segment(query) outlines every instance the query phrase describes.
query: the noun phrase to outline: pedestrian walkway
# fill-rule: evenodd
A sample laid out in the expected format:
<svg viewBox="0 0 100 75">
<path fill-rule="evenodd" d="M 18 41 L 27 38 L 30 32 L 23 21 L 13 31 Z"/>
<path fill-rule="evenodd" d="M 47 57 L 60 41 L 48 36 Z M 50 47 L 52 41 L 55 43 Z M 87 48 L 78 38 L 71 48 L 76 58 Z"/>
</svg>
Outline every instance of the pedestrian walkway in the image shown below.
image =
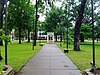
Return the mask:
<svg viewBox="0 0 100 75">
<path fill-rule="evenodd" d="M 19 73 L 18 75 L 81 75 L 80 71 L 77 69 L 77 68 L 67 56 L 54 44 L 45 44 L 41 50 L 34 56 L 32 58 L 22 69 Z"/>
</svg>

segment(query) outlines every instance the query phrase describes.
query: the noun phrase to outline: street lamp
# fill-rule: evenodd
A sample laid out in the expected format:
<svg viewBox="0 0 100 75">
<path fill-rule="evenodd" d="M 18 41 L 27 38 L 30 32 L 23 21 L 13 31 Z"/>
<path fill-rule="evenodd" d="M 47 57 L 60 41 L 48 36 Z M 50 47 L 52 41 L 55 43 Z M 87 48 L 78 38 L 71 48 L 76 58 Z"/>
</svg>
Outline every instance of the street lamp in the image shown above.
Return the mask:
<svg viewBox="0 0 100 75">
<path fill-rule="evenodd" d="M 66 17 L 66 34 L 67 32 L 66 37 L 66 49 L 64 49 L 64 52 L 67 53 L 69 52 L 68 47 L 68 27 L 69 29 L 68 24 L 68 17 Z"/>
<path fill-rule="evenodd" d="M 40 46 L 41 46 L 42 34 L 42 25 L 40 24 L 39 34 Z"/>
<path fill-rule="evenodd" d="M 34 36 L 35 38 L 34 33 L 34 17 L 33 19 L 33 44 L 32 48 L 34 51 Z"/>
<path fill-rule="evenodd" d="M 67 32 L 66 36 L 67 40 L 66 45 L 67 43 L 67 50 L 68 48 L 68 18 L 66 16 L 66 26 Z"/>
<path fill-rule="evenodd" d="M 93 0 L 91 0 L 91 4 L 92 14 L 92 44 L 93 56 L 93 63 L 92 68 L 95 69 L 96 68 L 95 63 L 95 48 L 94 35 L 94 18 L 93 5 Z"/>
<path fill-rule="evenodd" d="M 34 46 L 36 46 L 37 34 L 37 26 L 38 14 L 37 15 L 38 9 L 38 1 L 36 0 L 36 17 L 35 24 L 35 28 L 34 41 Z"/>
<path fill-rule="evenodd" d="M 5 0 L 5 6 L 6 4 L 5 11 L 5 36 L 7 36 L 7 0 Z M 7 40 L 5 40 L 5 65 L 7 65 Z"/>
<path fill-rule="evenodd" d="M 62 46 L 62 37 L 61 26 L 60 27 L 60 46 Z"/>
</svg>

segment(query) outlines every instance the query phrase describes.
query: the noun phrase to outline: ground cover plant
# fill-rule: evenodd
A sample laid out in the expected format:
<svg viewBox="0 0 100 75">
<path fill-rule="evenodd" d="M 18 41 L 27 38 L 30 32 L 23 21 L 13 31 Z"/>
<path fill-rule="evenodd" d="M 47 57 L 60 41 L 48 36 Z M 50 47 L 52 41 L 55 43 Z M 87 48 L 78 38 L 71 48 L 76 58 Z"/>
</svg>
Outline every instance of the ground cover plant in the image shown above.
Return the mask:
<svg viewBox="0 0 100 75">
<path fill-rule="evenodd" d="M 84 42 L 80 44 L 81 50 L 82 51 L 73 51 L 73 46 L 71 43 L 69 46 L 69 50 L 72 50 L 68 53 L 65 53 L 75 64 L 80 70 L 84 70 L 90 68 L 91 68 L 90 62 L 92 62 L 92 42 Z M 97 69 L 99 67 L 100 69 L 100 41 L 99 43 L 95 43 L 96 57 L 96 63 Z M 57 44 L 63 52 L 65 47 L 66 49 L 66 44 L 64 44 L 61 46 L 58 44 Z"/>
<path fill-rule="evenodd" d="M 32 50 L 32 42 L 28 43 L 25 41 L 21 43 L 23 44 L 18 44 L 18 41 L 14 41 L 8 44 L 8 65 L 12 66 L 16 72 L 20 70 L 23 65 L 25 65 L 25 62 L 26 64 L 28 60 L 40 50 L 42 46 L 41 47 L 38 43 L 37 46 L 34 47 L 34 50 Z M 1 65 L 4 65 L 4 59 L 5 61 L 4 56 L 4 46 L 0 46 L 0 48 L 2 51 L 3 60 L 0 62 Z"/>
</svg>

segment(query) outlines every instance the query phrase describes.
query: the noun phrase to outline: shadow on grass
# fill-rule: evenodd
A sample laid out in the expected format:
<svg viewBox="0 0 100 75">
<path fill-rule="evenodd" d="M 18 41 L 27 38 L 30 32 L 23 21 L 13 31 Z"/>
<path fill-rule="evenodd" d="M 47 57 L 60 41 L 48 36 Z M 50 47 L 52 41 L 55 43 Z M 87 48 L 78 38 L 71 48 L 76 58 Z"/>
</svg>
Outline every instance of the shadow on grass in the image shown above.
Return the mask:
<svg viewBox="0 0 100 75">
<path fill-rule="evenodd" d="M 83 45 L 92 46 L 92 42 L 85 42 L 87 43 L 81 42 L 80 45 Z M 100 43 L 95 42 L 95 46 L 100 46 Z"/>
</svg>

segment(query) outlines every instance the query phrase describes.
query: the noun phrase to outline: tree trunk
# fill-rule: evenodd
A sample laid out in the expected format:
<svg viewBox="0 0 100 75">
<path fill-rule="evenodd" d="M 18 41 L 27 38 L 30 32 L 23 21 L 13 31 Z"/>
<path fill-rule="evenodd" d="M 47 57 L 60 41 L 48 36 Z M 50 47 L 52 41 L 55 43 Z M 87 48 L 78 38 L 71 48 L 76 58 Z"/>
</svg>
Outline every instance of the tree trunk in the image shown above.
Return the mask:
<svg viewBox="0 0 100 75">
<path fill-rule="evenodd" d="M 97 33 L 97 42 L 99 42 L 99 35 Z"/>
<path fill-rule="evenodd" d="M 0 29 L 2 29 L 3 21 L 3 12 L 4 8 L 5 0 L 0 0 Z M 0 46 L 3 46 L 3 41 L 4 40 L 0 39 Z M 0 35 L 1 37 L 2 35 L 3 34 Z"/>
<path fill-rule="evenodd" d="M 5 0 L 0 0 L 0 29 L 2 29 L 3 21 L 3 12 L 4 8 Z M 0 39 L 0 46 L 3 46 L 3 41 L 4 40 Z M 0 61 L 3 59 L 1 53 L 1 49 L 0 52 Z M 2 35 L 3 34 L 0 35 L 1 37 Z"/>
<path fill-rule="evenodd" d="M 19 29 L 18 27 L 19 33 L 19 44 L 21 44 L 21 27 L 19 23 Z"/>
<path fill-rule="evenodd" d="M 98 39 L 97 37 L 97 44 L 99 40 Z"/>
<path fill-rule="evenodd" d="M 0 29 L 2 29 L 3 21 L 3 15 L 0 15 Z M 0 46 L 3 46 L 3 41 L 4 40 L 0 39 Z M 3 35 L 1 34 L 0 34 L 1 37 Z"/>
<path fill-rule="evenodd" d="M 60 35 L 60 40 L 62 43 L 62 32 Z"/>
<path fill-rule="evenodd" d="M 0 56 L 0 61 L 3 59 L 1 55 Z"/>
<path fill-rule="evenodd" d="M 81 42 L 84 42 L 84 37 L 82 37 L 80 38 Z"/>
<path fill-rule="evenodd" d="M 55 42 L 57 42 L 57 35 L 55 35 Z"/>
<path fill-rule="evenodd" d="M 1 55 L 1 49 L 0 52 L 0 61 L 3 59 Z"/>
<path fill-rule="evenodd" d="M 66 32 L 63 33 L 64 45 L 66 42 Z"/>
<path fill-rule="evenodd" d="M 80 44 L 79 40 L 80 36 L 80 31 L 82 23 L 83 15 L 85 7 L 86 1 L 87 0 L 82 0 L 79 11 L 78 12 L 78 16 L 76 20 L 75 27 L 74 40 L 74 50 L 76 51 L 80 51 Z"/>
<path fill-rule="evenodd" d="M 28 41 L 26 42 L 30 42 L 30 31 L 28 29 Z"/>
<path fill-rule="evenodd" d="M 80 38 L 81 42 L 84 42 L 84 33 L 80 33 Z"/>
</svg>

